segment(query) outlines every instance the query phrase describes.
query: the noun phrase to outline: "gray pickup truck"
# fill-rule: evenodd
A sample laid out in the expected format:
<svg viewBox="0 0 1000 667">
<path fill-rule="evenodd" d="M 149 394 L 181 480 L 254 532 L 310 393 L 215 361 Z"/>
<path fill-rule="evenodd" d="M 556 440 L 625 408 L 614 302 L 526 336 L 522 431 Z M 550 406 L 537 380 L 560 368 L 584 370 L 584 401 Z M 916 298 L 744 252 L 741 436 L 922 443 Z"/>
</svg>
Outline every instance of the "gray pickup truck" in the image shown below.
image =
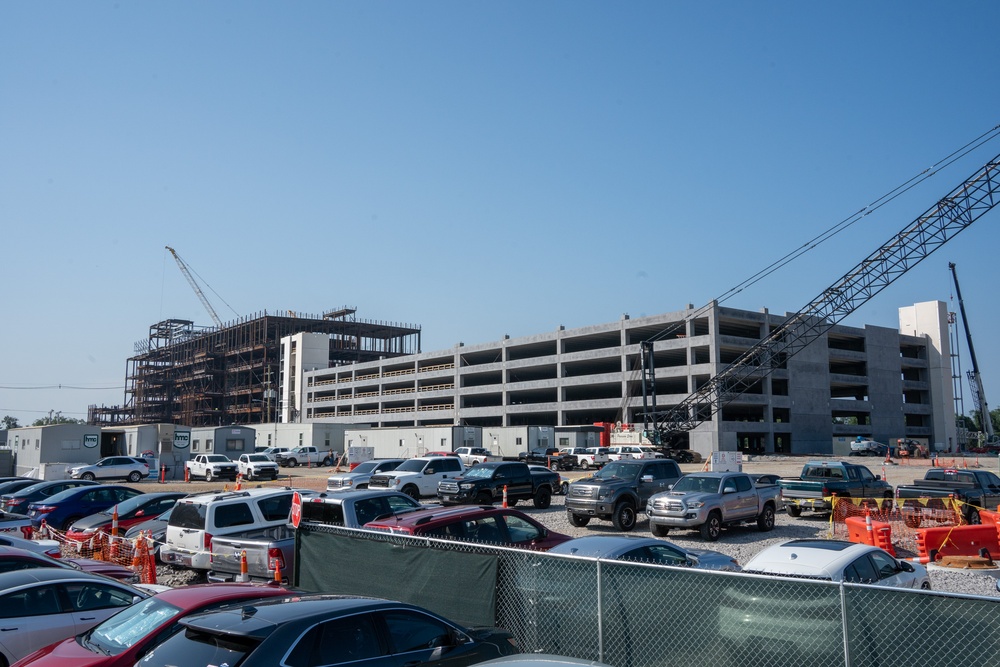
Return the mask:
<svg viewBox="0 0 1000 667">
<path fill-rule="evenodd" d="M 294 551 L 295 535 L 294 528 L 286 524 L 213 538 L 211 568 L 208 574 L 208 582 L 238 581 L 241 573 L 241 553 L 246 550 L 248 577 L 252 581 L 276 581 L 276 570 L 280 570 L 281 581 L 287 583 L 294 580 Z M 352 491 L 348 490 L 322 493 L 316 496 L 303 498 L 301 521 L 338 525 L 353 528 L 359 528 L 378 518 L 425 508 L 406 494 L 394 491 L 368 489 Z"/>
<path fill-rule="evenodd" d="M 570 483 L 565 502 L 569 522 L 576 527 L 586 526 L 593 517 L 611 521 L 618 530 L 631 532 L 637 521 L 637 513 L 646 508 L 646 501 L 655 494 L 666 490 L 682 476 L 678 463 L 669 459 L 627 459 L 608 463 L 592 476 Z"/>
<path fill-rule="evenodd" d="M 756 520 L 760 531 L 771 531 L 774 526 L 779 493 L 779 488 L 772 484 L 757 486 L 749 474 L 734 472 L 706 472 L 686 475 L 667 492 L 655 495 L 649 499 L 646 509 L 652 534 L 658 537 L 666 536 L 671 528 L 698 529 L 703 539 L 713 541 L 718 539 L 723 526 Z"/>
</svg>

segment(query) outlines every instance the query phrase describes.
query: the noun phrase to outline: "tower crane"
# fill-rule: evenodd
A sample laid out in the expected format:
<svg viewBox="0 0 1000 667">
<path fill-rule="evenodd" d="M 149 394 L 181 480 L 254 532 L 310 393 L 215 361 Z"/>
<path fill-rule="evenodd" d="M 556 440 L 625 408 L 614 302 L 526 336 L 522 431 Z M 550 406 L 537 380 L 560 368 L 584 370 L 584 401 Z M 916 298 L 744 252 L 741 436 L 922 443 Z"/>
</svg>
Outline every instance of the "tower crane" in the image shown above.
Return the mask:
<svg viewBox="0 0 1000 667">
<path fill-rule="evenodd" d="M 968 371 L 967 375 L 970 383 L 973 401 L 981 422 L 980 427 L 987 437 L 988 441 L 992 443 L 995 439 L 995 435 L 983 385 L 975 352 L 971 332 L 964 305 L 957 276 L 955 263 L 949 262 L 948 266 L 952 274 L 955 286 L 964 327 L 972 365 L 972 370 Z"/>
<path fill-rule="evenodd" d="M 821 336 L 995 206 L 1000 202 L 1000 155 L 998 155 L 857 265 L 798 312 L 792 315 L 728 366 L 675 406 L 661 412 L 657 411 L 654 392 L 643 390 L 647 437 L 654 445 L 663 445 L 698 426 L 775 370 L 782 367 L 791 357 Z M 644 372 L 644 383 L 653 381 L 654 372 Z M 651 411 L 645 403 L 647 393 L 653 396 Z"/>
<path fill-rule="evenodd" d="M 216 326 L 221 328 L 223 323 L 191 274 L 187 266 L 173 248 L 169 246 L 164 246 L 172 255 L 178 266 L 185 277 L 208 312 Z"/>
</svg>

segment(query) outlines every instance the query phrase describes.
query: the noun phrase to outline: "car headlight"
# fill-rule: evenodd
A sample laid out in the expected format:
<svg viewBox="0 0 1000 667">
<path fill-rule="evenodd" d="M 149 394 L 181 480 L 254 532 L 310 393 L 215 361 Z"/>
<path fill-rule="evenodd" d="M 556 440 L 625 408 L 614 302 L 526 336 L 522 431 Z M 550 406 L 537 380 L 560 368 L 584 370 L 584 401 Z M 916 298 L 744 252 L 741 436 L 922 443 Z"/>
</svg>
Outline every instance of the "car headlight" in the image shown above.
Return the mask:
<svg viewBox="0 0 1000 667">
<path fill-rule="evenodd" d="M 352 486 L 354 480 L 350 479 L 343 481 L 343 486 Z"/>
<path fill-rule="evenodd" d="M 470 490 L 474 488 L 476 484 L 472 483 L 463 483 L 459 485 L 459 488 L 463 490 Z"/>
<path fill-rule="evenodd" d="M 703 507 L 706 503 L 702 501 L 690 501 L 685 505 L 691 509 L 697 509 Z"/>
<path fill-rule="evenodd" d="M 613 494 L 613 489 L 607 488 L 600 488 L 598 494 L 598 499 L 603 499 Z"/>
<path fill-rule="evenodd" d="M 399 478 L 393 478 L 392 481 L 392 485 L 399 485 L 401 481 Z"/>
</svg>

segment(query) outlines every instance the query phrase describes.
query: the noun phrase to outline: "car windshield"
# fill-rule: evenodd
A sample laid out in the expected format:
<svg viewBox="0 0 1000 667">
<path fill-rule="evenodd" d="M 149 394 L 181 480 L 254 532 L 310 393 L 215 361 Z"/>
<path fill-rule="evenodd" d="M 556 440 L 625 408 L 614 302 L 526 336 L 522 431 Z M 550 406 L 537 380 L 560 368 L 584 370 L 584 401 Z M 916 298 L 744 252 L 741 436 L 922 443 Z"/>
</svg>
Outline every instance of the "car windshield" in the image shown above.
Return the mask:
<svg viewBox="0 0 1000 667">
<path fill-rule="evenodd" d="M 418 472 L 422 471 L 427 463 L 427 461 L 415 459 L 410 459 L 405 461 L 396 468 L 396 471 L 401 472 Z"/>
<path fill-rule="evenodd" d="M 373 472 L 379 463 L 379 461 L 375 460 L 371 460 L 358 464 L 351 472 L 362 474 L 367 474 Z"/>
<path fill-rule="evenodd" d="M 641 468 L 641 463 L 611 462 L 603 467 L 594 476 L 599 479 L 610 479 L 614 478 L 625 479 L 631 479 L 635 477 Z"/>
<path fill-rule="evenodd" d="M 115 655 L 120 654 L 168 620 L 181 613 L 181 609 L 156 597 L 150 597 L 123 610 L 97 626 L 88 633 L 79 636 L 78 641 L 85 648 L 104 655 Z"/>
<path fill-rule="evenodd" d="M 685 492 L 718 493 L 721 479 L 716 477 L 703 477 L 695 475 L 689 475 L 681 478 L 674 484 L 671 490 L 677 492 Z"/>
<path fill-rule="evenodd" d="M 495 468 L 491 467 L 485 467 L 475 466 L 468 469 L 462 475 L 468 479 L 490 479 L 494 472 Z"/>
<path fill-rule="evenodd" d="M 251 462 L 266 462 L 270 463 L 270 459 L 262 454 L 255 454 L 251 455 L 248 455 L 247 460 Z"/>
</svg>

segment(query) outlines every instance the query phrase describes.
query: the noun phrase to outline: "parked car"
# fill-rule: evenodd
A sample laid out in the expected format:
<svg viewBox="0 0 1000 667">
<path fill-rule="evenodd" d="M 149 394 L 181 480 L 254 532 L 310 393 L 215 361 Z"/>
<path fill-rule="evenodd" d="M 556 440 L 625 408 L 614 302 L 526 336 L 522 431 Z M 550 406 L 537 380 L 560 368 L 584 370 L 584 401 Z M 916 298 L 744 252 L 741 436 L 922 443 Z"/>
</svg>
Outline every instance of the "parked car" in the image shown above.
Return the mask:
<svg viewBox="0 0 1000 667">
<path fill-rule="evenodd" d="M 46 499 L 65 490 L 85 486 L 97 485 L 97 481 L 85 480 L 51 480 L 36 483 L 0 497 L 0 510 L 20 514 L 27 514 L 29 504 Z"/>
<path fill-rule="evenodd" d="M 467 629 L 420 607 L 386 600 L 330 595 L 308 595 L 291 598 L 275 598 L 254 603 L 252 607 L 240 606 L 186 617 L 178 622 L 184 629 L 154 648 L 136 664 L 142 667 L 172 667 L 176 665 L 238 665 L 242 667 L 272 667 L 276 665 L 327 665 L 333 663 L 356 663 L 378 667 L 408 665 L 462 667 L 516 652 L 513 638 L 508 632 L 494 628 Z"/>
<path fill-rule="evenodd" d="M 128 529 L 133 526 L 159 516 L 171 508 L 177 500 L 188 495 L 182 492 L 159 492 L 155 493 L 145 493 L 133 497 L 118 504 L 77 520 L 66 531 L 67 540 L 81 541 L 89 540 L 98 532 L 111 533 L 115 510 L 118 514 L 118 534 L 124 537 Z"/>
<path fill-rule="evenodd" d="M 952 511 L 946 504 L 953 500 L 959 502 L 965 523 L 972 524 L 981 524 L 980 509 L 997 507 L 1000 503 L 1000 476 L 988 470 L 965 470 L 934 467 L 927 470 L 923 479 L 915 479 L 913 484 L 896 486 L 896 502 L 900 507 L 906 525 L 915 528 L 919 527 L 922 520 Z M 927 503 L 929 498 L 940 502 Z"/>
<path fill-rule="evenodd" d="M 238 474 L 237 464 L 223 454 L 199 454 L 184 463 L 190 478 L 202 477 L 207 483 L 224 477 L 234 482 Z"/>
<path fill-rule="evenodd" d="M 164 543 L 160 550 L 161 559 L 166 563 L 201 570 L 208 570 L 211 565 L 212 538 L 255 529 L 283 525 L 289 520 L 293 490 L 289 488 L 260 488 L 229 492 L 197 494 L 180 499 L 175 505 L 169 520 Z"/>
<path fill-rule="evenodd" d="M 465 467 L 460 458 L 456 456 L 435 456 L 430 455 L 406 460 L 393 470 L 373 474 L 369 481 L 369 488 L 399 490 L 415 499 L 436 495 L 438 483 L 443 480 L 456 477 L 464 473 Z"/>
<path fill-rule="evenodd" d="M 840 461 L 807 461 L 798 478 L 783 478 L 778 481 L 781 496 L 787 515 L 798 518 L 803 510 L 826 512 L 833 510 L 831 499 L 835 494 L 838 498 L 855 498 L 890 501 L 893 497 L 893 487 L 883 480 L 881 476 L 873 474 L 866 466 Z"/>
<path fill-rule="evenodd" d="M 447 538 L 545 551 L 572 538 L 567 535 L 553 531 L 516 509 L 478 506 L 460 506 L 449 508 L 431 508 L 376 520 L 365 525 L 367 529 L 385 530 L 390 532 Z"/>
<path fill-rule="evenodd" d="M 238 474 L 250 481 L 254 480 L 265 479 L 276 480 L 279 474 L 279 465 L 264 454 L 254 454 L 242 454 L 237 461 Z"/>
<path fill-rule="evenodd" d="M 465 470 L 461 475 L 440 481 L 437 486 L 437 497 L 444 504 L 473 503 L 483 505 L 504 501 L 511 507 L 521 500 L 532 500 L 535 508 L 546 509 L 551 505 L 551 497 L 560 485 L 560 476 L 556 472 L 548 470 L 532 470 L 527 463 L 509 461 L 491 461 L 475 465 Z"/>
<path fill-rule="evenodd" d="M 268 447 L 259 452 L 267 456 L 271 460 L 276 462 L 276 458 L 278 454 L 284 453 L 289 451 L 289 448 L 285 447 Z"/>
<path fill-rule="evenodd" d="M 577 465 L 584 470 L 588 470 L 592 468 L 598 468 L 611 461 L 608 447 L 589 447 L 575 454 L 577 459 Z"/>
<path fill-rule="evenodd" d="M 41 553 L 11 546 L 0 546 L 0 572 L 38 568 L 43 567 L 48 568 L 52 567 L 99 574 L 121 581 L 132 583 L 138 579 L 136 573 L 129 568 L 106 561 L 82 558 L 62 558 L 48 554 Z"/>
<path fill-rule="evenodd" d="M 148 462 L 144 459 L 126 456 L 113 456 L 103 458 L 93 464 L 76 466 L 67 469 L 72 479 L 99 480 L 124 479 L 132 483 L 136 483 L 148 477 L 150 473 Z"/>
<path fill-rule="evenodd" d="M 567 494 L 570 482 L 566 475 L 558 474 L 559 483 L 553 490 L 553 495 L 565 495 Z M 534 473 L 541 473 L 544 471 L 551 472 L 555 472 L 543 465 L 537 464 L 528 464 L 529 469 Z"/>
<path fill-rule="evenodd" d="M 221 606 L 290 595 L 291 591 L 282 587 L 250 584 L 201 584 L 170 589 L 139 602 L 109 618 L 86 632 L 49 645 L 31 654 L 19 663 L 21 667 L 131 667 L 153 646 L 181 630 L 180 620 L 192 614 L 215 610 Z"/>
<path fill-rule="evenodd" d="M 283 580 L 294 581 L 295 549 L 296 537 L 294 528 L 284 524 L 213 537 L 211 569 L 208 573 L 208 582 L 234 581 L 241 572 L 241 555 L 246 552 L 247 574 L 251 581 L 274 581 L 279 569 Z M 385 516 L 399 515 L 427 507 L 401 492 L 371 489 L 356 490 L 344 489 L 305 497 L 300 491 L 301 521 L 314 522 L 358 528 L 369 522 Z"/>
<path fill-rule="evenodd" d="M 580 479 L 570 484 L 565 504 L 568 521 L 576 527 L 586 526 L 593 517 L 612 521 L 615 528 L 624 532 L 632 531 L 637 523 L 637 513 L 646 509 L 647 501 L 652 495 L 665 490 L 683 476 L 676 461 L 668 459 L 652 459 L 644 460 L 626 459 L 618 461 L 611 461 L 590 477 Z"/>
<path fill-rule="evenodd" d="M 739 563 L 730 556 L 717 551 L 701 549 L 685 549 L 675 544 L 654 538 L 628 535 L 589 535 L 583 537 L 575 538 L 553 547 L 548 553 L 601 559 L 653 563 L 665 565 L 729 571 L 741 571 Z"/>
<path fill-rule="evenodd" d="M 659 537 L 666 536 L 671 528 L 698 529 L 703 539 L 713 541 L 718 539 L 724 526 L 755 521 L 760 531 L 767 532 L 774 528 L 780 488 L 773 484 L 757 486 L 749 474 L 738 472 L 700 472 L 686 475 L 675 483 L 670 490 L 653 495 L 648 499 L 646 509 L 652 535 Z"/>
<path fill-rule="evenodd" d="M 540 653 L 531 653 L 529 654 L 517 654 L 478 663 L 477 667 L 610 667 L 606 663 L 552 654 Z"/>
<path fill-rule="evenodd" d="M 360 463 L 348 472 L 333 475 L 327 478 L 327 490 L 332 491 L 345 488 L 352 489 L 366 489 L 372 475 L 394 470 L 407 459 L 396 458 L 394 459 L 374 459 Z"/>
<path fill-rule="evenodd" d="M 29 478 L 8 478 L 7 481 L 0 482 L 0 498 L 7 494 L 12 494 L 29 486 L 39 484 L 42 480 Z"/>
<path fill-rule="evenodd" d="M 29 539 L 9 534 L 0 534 L 0 546 L 12 547 L 55 558 L 59 558 L 61 555 L 60 543 L 56 540 L 47 539 L 39 540 Z"/>
<path fill-rule="evenodd" d="M 124 535 L 126 539 L 133 539 L 138 537 L 140 533 L 145 533 L 147 537 L 153 540 L 152 550 L 157 562 L 162 562 L 160 558 L 160 549 L 165 540 L 167 526 L 173 507 L 169 509 L 157 516 L 132 526 L 125 531 Z"/>
<path fill-rule="evenodd" d="M 27 514 L 36 528 L 40 526 L 43 520 L 52 527 L 66 532 L 73 523 L 82 518 L 112 507 L 134 497 L 142 495 L 142 491 L 126 486 L 101 484 L 94 487 L 86 487 L 69 489 L 40 501 L 29 504 Z"/>
<path fill-rule="evenodd" d="M 838 540 L 806 539 L 796 539 L 767 547 L 746 562 L 743 569 L 744 573 L 790 576 L 800 578 L 810 578 L 838 582 L 845 582 L 909 588 L 930 589 L 930 581 L 926 568 L 921 564 L 895 558 L 882 549 L 869 545 Z"/>
<path fill-rule="evenodd" d="M 0 657 L 10 664 L 47 645 L 86 631 L 124 608 L 150 597 L 146 592 L 100 575 L 57 568 L 36 568 L 0 573 Z"/>
</svg>

